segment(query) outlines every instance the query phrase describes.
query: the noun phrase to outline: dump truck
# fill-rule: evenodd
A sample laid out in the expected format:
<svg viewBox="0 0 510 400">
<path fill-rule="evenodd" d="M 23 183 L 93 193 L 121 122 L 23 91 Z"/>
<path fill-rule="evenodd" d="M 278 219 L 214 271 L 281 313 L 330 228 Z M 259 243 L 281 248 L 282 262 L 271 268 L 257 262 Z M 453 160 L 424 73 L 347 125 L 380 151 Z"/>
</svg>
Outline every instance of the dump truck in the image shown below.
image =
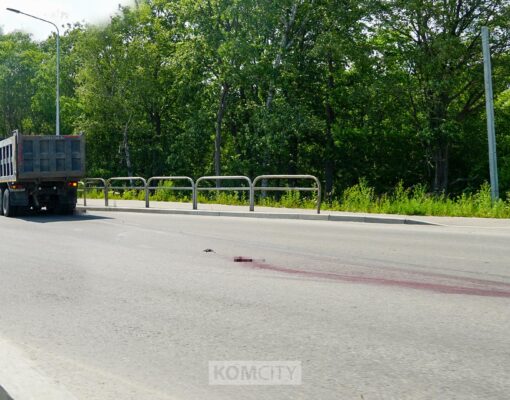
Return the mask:
<svg viewBox="0 0 510 400">
<path fill-rule="evenodd" d="M 78 181 L 85 175 L 85 142 L 83 136 L 41 136 L 23 135 L 15 131 L 12 136 L 0 141 L 0 215 L 11 217 L 23 211 L 33 210 L 37 212 L 44 208 L 50 213 L 68 214 L 74 212 L 77 203 Z"/>
</svg>

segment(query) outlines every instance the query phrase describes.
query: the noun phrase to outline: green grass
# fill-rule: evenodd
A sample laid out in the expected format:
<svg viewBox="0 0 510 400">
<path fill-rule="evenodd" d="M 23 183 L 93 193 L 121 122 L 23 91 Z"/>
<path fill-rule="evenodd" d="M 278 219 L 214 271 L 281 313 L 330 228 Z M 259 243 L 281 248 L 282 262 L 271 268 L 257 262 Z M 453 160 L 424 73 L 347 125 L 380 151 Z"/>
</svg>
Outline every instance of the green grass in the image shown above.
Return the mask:
<svg viewBox="0 0 510 400">
<path fill-rule="evenodd" d="M 375 195 L 374 189 L 370 187 L 363 180 L 356 185 L 344 191 L 340 202 L 335 202 L 330 209 L 357 212 L 411 215 L 472 217 L 495 218 L 510 218 L 510 195 L 506 201 L 500 199 L 492 205 L 490 186 L 486 184 L 482 185 L 476 193 L 465 193 L 454 198 L 443 195 L 434 195 L 427 193 L 426 186 L 418 185 L 412 189 L 404 188 L 400 182 L 391 193 L 379 196 Z M 328 209 L 328 205 L 324 208 Z"/>
<path fill-rule="evenodd" d="M 423 185 L 417 185 L 412 188 L 406 188 L 400 183 L 389 193 L 377 195 L 373 187 L 369 186 L 363 179 L 357 184 L 346 189 L 338 199 L 323 203 L 322 210 L 390 214 L 436 216 L 499 218 L 510 218 L 510 193 L 507 193 L 507 201 L 500 199 L 492 205 L 490 187 L 487 183 L 481 186 L 479 190 L 474 193 L 465 193 L 456 197 L 451 197 L 444 195 L 434 195 L 427 192 L 427 188 Z M 257 194 L 256 202 L 257 206 L 316 209 L 316 198 L 310 197 L 294 191 L 284 192 L 279 198 Z M 248 206 L 248 192 L 222 192 L 212 191 L 210 192 L 200 192 L 198 198 L 199 203 Z M 167 190 L 173 183 L 166 182 L 150 197 L 150 201 L 175 202 L 191 202 L 191 192 L 186 192 Z M 120 192 L 109 192 L 109 198 L 120 200 L 145 200 L 144 191 L 132 190 Z M 91 190 L 87 192 L 87 198 L 103 198 L 103 191 Z"/>
</svg>

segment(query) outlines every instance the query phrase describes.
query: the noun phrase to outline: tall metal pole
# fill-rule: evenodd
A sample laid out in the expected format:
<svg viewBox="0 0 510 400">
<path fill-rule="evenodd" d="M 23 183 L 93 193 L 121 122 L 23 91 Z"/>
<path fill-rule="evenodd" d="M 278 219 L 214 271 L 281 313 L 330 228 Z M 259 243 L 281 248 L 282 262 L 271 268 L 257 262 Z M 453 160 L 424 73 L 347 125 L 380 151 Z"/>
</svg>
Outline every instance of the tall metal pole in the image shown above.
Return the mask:
<svg viewBox="0 0 510 400">
<path fill-rule="evenodd" d="M 482 40 L 484 60 L 485 83 L 486 101 L 487 126 L 488 134 L 489 158 L 491 189 L 491 196 L 494 203 L 499 197 L 499 184 L 497 164 L 497 155 L 495 131 L 494 110 L 492 79 L 492 75 L 491 58 L 489 40 L 489 31 L 488 27 L 482 27 Z"/>
<path fill-rule="evenodd" d="M 57 32 L 56 43 L 57 47 L 56 64 L 56 136 L 60 136 L 60 34 L 57 26 L 55 25 Z"/>
<path fill-rule="evenodd" d="M 13 12 L 17 14 L 21 14 L 29 17 L 35 19 L 51 24 L 56 30 L 56 44 L 57 48 L 56 61 L 56 135 L 59 136 L 60 134 L 60 33 L 58 27 L 55 23 L 33 15 L 25 13 L 19 10 L 11 8 L 7 8 L 8 11 Z"/>
</svg>

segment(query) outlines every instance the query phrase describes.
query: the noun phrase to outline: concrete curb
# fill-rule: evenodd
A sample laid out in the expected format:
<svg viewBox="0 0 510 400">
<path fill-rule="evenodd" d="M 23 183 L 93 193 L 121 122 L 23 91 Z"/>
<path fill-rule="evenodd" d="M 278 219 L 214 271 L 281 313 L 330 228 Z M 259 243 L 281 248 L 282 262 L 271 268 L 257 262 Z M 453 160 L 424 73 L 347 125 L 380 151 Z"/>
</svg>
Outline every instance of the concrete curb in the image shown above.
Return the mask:
<svg viewBox="0 0 510 400">
<path fill-rule="evenodd" d="M 21 350 L 0 337 L 0 384 L 0 400 L 77 400 L 76 397 L 58 382 L 42 374 L 42 372 L 31 358 Z"/>
<path fill-rule="evenodd" d="M 2 386 L 0 386 L 0 400 L 13 400 L 11 396 L 8 394 Z"/>
<path fill-rule="evenodd" d="M 387 224 L 423 225 L 434 226 L 441 226 L 438 224 L 405 218 L 357 215 L 350 215 L 312 214 L 282 213 L 253 212 L 231 211 L 188 210 L 145 208 L 118 207 L 78 206 L 76 210 L 83 211 L 118 212 L 160 214 L 183 215 L 208 216 L 253 218 L 268 219 L 304 220 L 323 221 L 352 222 L 366 223 Z"/>
</svg>

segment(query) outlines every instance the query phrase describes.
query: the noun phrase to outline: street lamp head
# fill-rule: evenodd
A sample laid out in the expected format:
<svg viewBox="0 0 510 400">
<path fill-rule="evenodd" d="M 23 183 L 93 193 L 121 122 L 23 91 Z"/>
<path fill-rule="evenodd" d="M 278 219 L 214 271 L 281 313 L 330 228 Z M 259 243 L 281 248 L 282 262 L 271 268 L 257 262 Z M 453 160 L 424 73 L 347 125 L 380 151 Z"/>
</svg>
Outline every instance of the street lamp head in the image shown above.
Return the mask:
<svg viewBox="0 0 510 400">
<path fill-rule="evenodd" d="M 22 12 L 16 9 L 10 8 L 6 8 L 7 10 L 15 13 L 19 13 L 18 14 Z"/>
</svg>

